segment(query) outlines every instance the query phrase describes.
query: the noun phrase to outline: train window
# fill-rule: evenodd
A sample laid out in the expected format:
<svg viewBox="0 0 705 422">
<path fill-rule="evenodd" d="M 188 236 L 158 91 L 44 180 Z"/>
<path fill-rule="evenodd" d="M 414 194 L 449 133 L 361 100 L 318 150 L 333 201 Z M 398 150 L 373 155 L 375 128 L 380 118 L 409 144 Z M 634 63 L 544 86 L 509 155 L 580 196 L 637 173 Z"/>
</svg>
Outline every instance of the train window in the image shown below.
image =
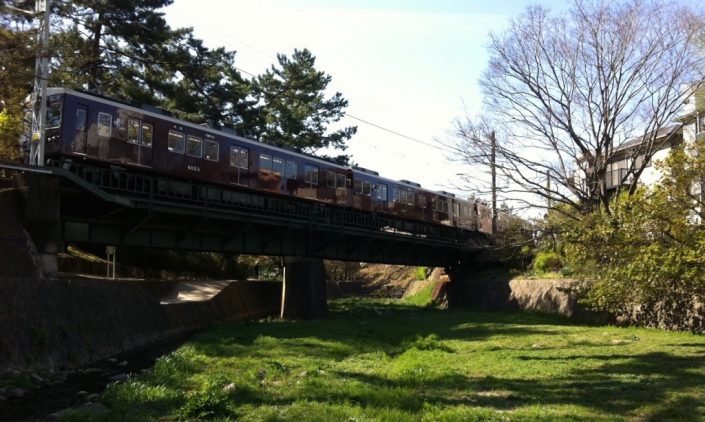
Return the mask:
<svg viewBox="0 0 705 422">
<path fill-rule="evenodd" d="M 60 95 L 49 96 L 47 103 L 46 118 L 45 126 L 47 129 L 54 128 L 58 128 L 61 123 L 62 103 L 62 99 Z"/>
<path fill-rule="evenodd" d="M 318 185 L 318 168 L 315 166 L 305 165 L 305 181 L 306 183 L 310 183 L 312 185 Z"/>
<path fill-rule="evenodd" d="M 335 188 L 336 186 L 336 177 L 335 173 L 331 172 L 328 172 L 327 175 L 327 187 L 330 188 Z"/>
<path fill-rule="evenodd" d="M 392 194 L 392 201 L 395 202 L 399 202 L 400 200 L 400 192 L 398 187 L 393 187 Z"/>
<path fill-rule="evenodd" d="M 284 164 L 282 159 L 280 158 L 275 158 L 277 157 L 273 158 L 272 169 L 274 173 L 278 175 L 282 175 L 284 170 Z"/>
<path fill-rule="evenodd" d="M 185 135 L 181 132 L 170 130 L 168 134 L 168 151 L 176 153 L 183 154 L 185 149 Z"/>
<path fill-rule="evenodd" d="M 363 181 L 363 194 L 368 196 L 371 195 L 371 183 L 368 181 Z"/>
<path fill-rule="evenodd" d="M 186 154 L 190 156 L 198 157 L 198 158 L 202 157 L 202 139 L 198 137 L 192 136 L 187 136 L 186 150 Z"/>
<path fill-rule="evenodd" d="M 407 193 L 407 204 L 413 206 L 414 204 L 414 198 L 415 194 L 411 191 L 409 190 Z"/>
<path fill-rule="evenodd" d="M 240 156 L 239 167 L 243 169 L 248 169 L 249 167 L 249 150 L 246 148 L 240 148 Z"/>
<path fill-rule="evenodd" d="M 98 112 L 98 120 L 97 135 L 100 137 L 111 137 L 112 121 L 112 115 L 104 112 Z"/>
<path fill-rule="evenodd" d="M 374 196 L 376 200 L 380 200 L 385 201 L 387 200 L 387 185 L 383 184 L 378 184 L 377 186 L 376 184 L 374 191 L 375 195 Z"/>
<path fill-rule="evenodd" d="M 260 154 L 260 170 L 263 171 L 271 171 L 272 167 L 272 165 L 271 156 L 264 154 Z"/>
<path fill-rule="evenodd" d="M 127 142 L 134 144 L 139 144 L 140 126 L 139 121 L 132 119 L 128 119 L 127 126 Z"/>
<path fill-rule="evenodd" d="M 86 127 L 85 122 L 86 124 L 86 110 L 84 109 L 77 109 L 76 114 L 76 131 L 85 131 Z"/>
<path fill-rule="evenodd" d="M 142 123 L 141 145 L 148 147 L 152 147 L 153 137 L 153 125 L 148 123 Z"/>
<path fill-rule="evenodd" d="M 237 147 L 231 146 L 230 149 L 230 166 L 233 167 L 238 167 L 239 161 L 239 148 Z"/>
<path fill-rule="evenodd" d="M 205 140 L 204 147 L 204 158 L 211 161 L 219 161 L 219 146 L 218 142 L 210 140 Z"/>
<path fill-rule="evenodd" d="M 420 194 L 418 195 L 417 195 L 419 206 L 420 208 L 425 209 L 427 206 L 427 198 L 425 195 L 421 194 Z"/>
<path fill-rule="evenodd" d="M 337 174 L 337 184 L 336 184 L 338 188 L 345 188 L 345 184 L 346 178 L 344 174 Z"/>
<path fill-rule="evenodd" d="M 296 179 L 297 177 L 297 166 L 295 162 L 291 161 L 286 161 L 286 178 L 289 179 Z"/>
<path fill-rule="evenodd" d="M 354 181 L 354 192 L 357 194 L 362 194 L 362 181 L 357 179 L 355 180 Z"/>
</svg>

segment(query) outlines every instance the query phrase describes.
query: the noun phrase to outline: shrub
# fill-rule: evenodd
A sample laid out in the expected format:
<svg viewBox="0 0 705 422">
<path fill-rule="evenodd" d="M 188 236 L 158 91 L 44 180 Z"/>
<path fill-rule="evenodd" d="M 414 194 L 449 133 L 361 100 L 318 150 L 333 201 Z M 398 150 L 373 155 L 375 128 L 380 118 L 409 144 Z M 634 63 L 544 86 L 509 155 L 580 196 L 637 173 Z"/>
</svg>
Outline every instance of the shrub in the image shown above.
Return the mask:
<svg viewBox="0 0 705 422">
<path fill-rule="evenodd" d="M 560 270 L 563 266 L 563 261 L 561 257 L 555 252 L 539 252 L 536 256 L 534 260 L 533 266 L 535 271 L 542 272 L 555 272 Z"/>
<path fill-rule="evenodd" d="M 416 267 L 415 272 L 415 276 L 416 280 L 421 281 L 426 280 L 429 274 L 429 268 L 425 267 Z"/>
</svg>

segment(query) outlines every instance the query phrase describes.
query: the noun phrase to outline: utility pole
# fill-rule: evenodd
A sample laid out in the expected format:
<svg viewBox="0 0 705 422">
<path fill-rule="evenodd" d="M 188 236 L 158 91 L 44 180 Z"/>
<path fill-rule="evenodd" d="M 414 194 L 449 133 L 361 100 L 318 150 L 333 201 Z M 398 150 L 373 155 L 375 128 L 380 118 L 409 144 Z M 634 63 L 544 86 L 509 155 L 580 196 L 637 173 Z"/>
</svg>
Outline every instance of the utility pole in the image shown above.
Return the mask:
<svg viewBox="0 0 705 422">
<path fill-rule="evenodd" d="M 490 140 L 491 144 L 490 159 L 491 171 L 491 198 L 492 220 L 492 232 L 494 235 L 497 231 L 497 194 L 496 171 L 496 135 L 494 130 L 492 130 L 489 135 Z"/>
<path fill-rule="evenodd" d="M 38 37 L 38 53 L 35 66 L 35 72 L 34 87 L 32 95 L 33 105 L 33 110 L 32 127 L 30 137 L 30 151 L 29 164 L 33 165 L 44 166 L 45 145 L 46 139 L 45 135 L 46 123 L 47 95 L 47 87 L 49 63 L 49 35 L 50 29 L 48 0 L 36 0 L 35 11 L 35 17 L 39 20 Z"/>
<path fill-rule="evenodd" d="M 547 201 L 547 205 L 549 209 L 552 207 L 551 194 L 551 180 L 550 171 L 546 169 L 546 189 Z"/>
</svg>

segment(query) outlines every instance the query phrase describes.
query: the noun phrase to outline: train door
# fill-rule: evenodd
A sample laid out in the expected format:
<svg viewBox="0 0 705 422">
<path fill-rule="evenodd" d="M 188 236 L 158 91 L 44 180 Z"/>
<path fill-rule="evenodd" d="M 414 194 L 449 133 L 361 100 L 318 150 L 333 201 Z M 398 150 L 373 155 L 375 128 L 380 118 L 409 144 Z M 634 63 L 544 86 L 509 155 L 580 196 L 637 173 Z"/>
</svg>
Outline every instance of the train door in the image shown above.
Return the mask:
<svg viewBox="0 0 705 422">
<path fill-rule="evenodd" d="M 152 165 L 152 149 L 154 129 L 152 124 L 138 119 L 129 118 L 127 122 L 127 143 L 132 145 L 127 154 L 127 163 L 151 167 Z"/>
<path fill-rule="evenodd" d="M 86 154 L 87 148 L 87 118 L 88 110 L 86 105 L 78 104 L 76 110 L 75 121 L 74 138 L 71 145 L 72 149 L 72 152 L 80 154 Z"/>
<path fill-rule="evenodd" d="M 305 166 L 304 185 L 301 196 L 308 198 L 318 198 L 319 172 L 318 166 L 306 164 Z"/>
<path fill-rule="evenodd" d="M 248 175 L 249 151 L 246 147 L 232 146 L 230 148 L 230 168 L 231 174 L 230 179 L 233 183 L 241 185 L 248 185 Z"/>
</svg>

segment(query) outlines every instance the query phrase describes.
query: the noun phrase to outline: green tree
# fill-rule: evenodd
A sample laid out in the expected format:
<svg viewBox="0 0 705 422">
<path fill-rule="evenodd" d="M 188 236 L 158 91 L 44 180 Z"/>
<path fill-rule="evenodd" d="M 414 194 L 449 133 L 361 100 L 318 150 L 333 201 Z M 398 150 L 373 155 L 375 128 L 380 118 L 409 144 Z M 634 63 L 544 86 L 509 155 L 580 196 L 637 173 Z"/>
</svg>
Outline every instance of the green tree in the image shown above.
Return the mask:
<svg viewBox="0 0 705 422">
<path fill-rule="evenodd" d="M 29 16 L 16 10 L 32 10 L 33 5 L 28 2 L 0 2 L 0 61 L 0 160 L 14 160 L 20 157 L 19 139 L 24 127 L 24 105 L 25 99 L 32 89 L 36 51 L 34 39 L 35 33 Z"/>
<path fill-rule="evenodd" d="M 329 126 L 342 118 L 348 102 L 339 91 L 327 98 L 325 92 L 331 80 L 331 76 L 315 68 L 315 57 L 308 49 L 295 50 L 291 58 L 280 53 L 277 57 L 279 62 L 253 81 L 254 93 L 260 101 L 259 108 L 259 120 L 252 134 L 262 142 L 290 146 L 308 153 L 314 153 L 323 148 L 332 148 L 344 151 L 346 147 L 345 142 L 356 133 L 357 127 L 353 126 L 330 131 Z M 348 157 L 341 154 L 340 159 L 346 161 Z"/>
<path fill-rule="evenodd" d="M 705 262 L 702 258 L 705 248 L 705 210 L 701 192 L 702 182 L 705 175 L 705 146 L 698 144 L 675 149 L 664 163 L 660 164 L 664 177 L 652 190 L 640 189 L 632 195 L 624 194 L 612 200 L 610 214 L 601 209 L 584 216 L 579 220 L 567 220 L 562 237 L 563 247 L 572 267 L 589 280 L 586 284 L 586 302 L 596 308 L 608 311 L 632 321 L 642 323 L 665 322 L 686 328 L 687 320 L 697 306 L 697 297 L 705 298 Z"/>
<path fill-rule="evenodd" d="M 172 3 L 172 0 L 123 0 L 116 2 L 108 2 L 101 0 L 79 0 L 70 2 L 56 2 L 52 12 L 59 20 L 54 26 L 52 82 L 60 86 L 83 89 L 142 103 L 157 104 L 168 91 L 173 79 L 169 66 L 177 63 L 176 46 L 189 33 L 191 29 L 171 29 L 160 10 Z"/>
<path fill-rule="evenodd" d="M 197 123 L 207 123 L 217 128 L 227 127 L 235 129 L 244 134 L 249 134 L 249 125 L 255 120 L 254 98 L 250 96 L 251 88 L 250 83 L 243 79 L 235 65 L 235 52 L 220 48 L 210 50 L 204 46 L 202 41 L 189 34 L 179 48 L 178 66 L 169 66 L 177 77 L 175 84 L 168 92 L 163 104 L 164 108 L 171 111 L 178 117 Z"/>
</svg>

